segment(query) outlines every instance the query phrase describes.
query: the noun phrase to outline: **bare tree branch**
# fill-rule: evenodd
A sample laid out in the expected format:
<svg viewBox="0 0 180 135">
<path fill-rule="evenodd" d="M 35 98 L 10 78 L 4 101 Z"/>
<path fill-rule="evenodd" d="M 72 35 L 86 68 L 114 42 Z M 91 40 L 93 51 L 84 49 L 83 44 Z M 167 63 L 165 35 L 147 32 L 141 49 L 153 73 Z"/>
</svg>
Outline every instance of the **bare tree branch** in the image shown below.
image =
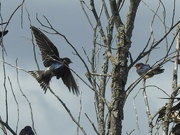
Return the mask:
<svg viewBox="0 0 180 135">
<path fill-rule="evenodd" d="M 55 96 L 59 102 L 60 102 L 67 112 L 72 120 L 81 130 L 84 135 L 87 135 L 86 131 L 84 129 L 80 124 L 79 122 L 78 124 L 78 122 L 74 117 L 69 109 L 66 105 L 59 97 L 59 96 L 56 95 L 50 87 L 49 88 L 49 89 L 53 96 Z"/>
<path fill-rule="evenodd" d="M 13 130 L 8 124 L 8 123 L 5 122 L 0 119 L 0 123 L 6 127 L 13 135 L 17 135 Z"/>
</svg>

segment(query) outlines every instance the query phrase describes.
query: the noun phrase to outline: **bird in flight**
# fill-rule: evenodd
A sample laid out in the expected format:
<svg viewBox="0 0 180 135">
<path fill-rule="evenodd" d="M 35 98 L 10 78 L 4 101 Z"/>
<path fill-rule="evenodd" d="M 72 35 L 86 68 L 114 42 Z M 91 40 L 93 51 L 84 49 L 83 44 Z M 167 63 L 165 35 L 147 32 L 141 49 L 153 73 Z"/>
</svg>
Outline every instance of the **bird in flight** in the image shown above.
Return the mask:
<svg viewBox="0 0 180 135">
<path fill-rule="evenodd" d="M 0 39 L 3 35 L 4 37 L 8 32 L 8 30 L 4 31 L 0 31 Z"/>
<path fill-rule="evenodd" d="M 34 133 L 31 127 L 29 126 L 24 127 L 20 132 L 19 135 L 34 135 Z"/>
<path fill-rule="evenodd" d="M 141 76 L 145 74 L 147 71 L 148 73 L 144 76 L 144 79 L 150 78 L 157 74 L 163 73 L 164 71 L 165 70 L 161 68 L 163 67 L 157 67 L 151 71 L 149 73 L 148 71 L 152 69 L 153 68 L 149 66 L 151 65 L 142 63 L 138 63 L 135 65 L 137 73 Z"/>
<path fill-rule="evenodd" d="M 79 90 L 75 80 L 69 68 L 69 64 L 72 63 L 70 59 L 66 57 L 64 58 L 60 58 L 59 53 L 56 47 L 45 34 L 44 34 L 37 28 L 33 26 L 31 26 L 31 29 L 33 33 L 37 44 L 39 48 L 41 53 L 42 59 L 44 66 L 48 69 L 44 70 L 28 71 L 40 84 L 41 87 L 44 91 L 46 94 L 47 89 L 49 86 L 49 85 L 51 78 L 55 76 L 57 79 L 61 78 L 63 82 L 68 88 L 71 93 L 72 90 L 73 94 L 79 95 Z"/>
</svg>

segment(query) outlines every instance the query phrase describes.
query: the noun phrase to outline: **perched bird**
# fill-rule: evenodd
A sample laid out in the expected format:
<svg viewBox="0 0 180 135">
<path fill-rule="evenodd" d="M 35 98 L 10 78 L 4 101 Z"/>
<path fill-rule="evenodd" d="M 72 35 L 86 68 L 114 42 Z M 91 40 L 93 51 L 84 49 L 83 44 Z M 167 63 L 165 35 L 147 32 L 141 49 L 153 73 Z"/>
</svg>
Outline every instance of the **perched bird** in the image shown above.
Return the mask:
<svg viewBox="0 0 180 135">
<path fill-rule="evenodd" d="M 24 127 L 20 132 L 19 135 L 34 135 L 34 133 L 31 127 L 29 126 Z"/>
<path fill-rule="evenodd" d="M 170 120 L 171 123 L 172 121 L 176 123 L 179 123 L 180 121 L 180 102 L 174 106 L 170 109 L 170 112 L 168 116 L 169 116 Z M 160 120 L 164 120 L 164 117 L 166 113 L 167 104 L 159 111 L 159 115 L 157 119 L 156 123 L 160 121 Z"/>
<path fill-rule="evenodd" d="M 69 91 L 70 91 L 74 92 L 72 93 L 77 95 L 79 94 L 79 90 L 77 85 L 71 72 L 69 68 L 69 64 L 72 63 L 70 59 L 66 57 L 65 58 L 61 58 L 59 57 L 59 53 L 55 45 L 50 41 L 47 36 L 40 31 L 40 30 L 33 26 L 31 26 L 31 29 L 35 37 L 36 41 L 41 53 L 43 63 L 46 68 L 47 66 L 47 69 L 45 70 L 31 71 L 28 72 L 40 83 L 40 85 L 45 92 L 46 93 L 48 86 L 49 88 L 49 83 L 52 77 L 55 76 L 56 76 L 57 79 L 61 78 L 64 84 L 68 87 Z"/>
<path fill-rule="evenodd" d="M 166 106 L 167 104 L 161 108 L 158 114 L 159 114 L 158 119 L 157 117 L 156 123 L 162 120 L 164 120 L 164 117 L 166 113 Z"/>
<path fill-rule="evenodd" d="M 180 101 L 179 103 L 172 107 L 170 111 L 170 113 L 171 111 L 170 116 L 173 121 L 173 122 L 178 123 L 180 122 Z"/>
<path fill-rule="evenodd" d="M 8 30 L 2 32 L 1 30 L 0 33 L 0 37 L 5 36 L 8 32 Z"/>
<path fill-rule="evenodd" d="M 145 74 L 147 72 L 152 69 L 152 66 L 151 68 L 149 64 L 137 63 L 135 66 L 137 70 L 136 70 L 139 75 L 141 76 Z M 157 67 L 155 68 L 144 76 L 144 80 L 145 79 L 152 77 L 157 74 L 163 73 L 164 71 L 165 70 L 160 67 Z"/>
</svg>

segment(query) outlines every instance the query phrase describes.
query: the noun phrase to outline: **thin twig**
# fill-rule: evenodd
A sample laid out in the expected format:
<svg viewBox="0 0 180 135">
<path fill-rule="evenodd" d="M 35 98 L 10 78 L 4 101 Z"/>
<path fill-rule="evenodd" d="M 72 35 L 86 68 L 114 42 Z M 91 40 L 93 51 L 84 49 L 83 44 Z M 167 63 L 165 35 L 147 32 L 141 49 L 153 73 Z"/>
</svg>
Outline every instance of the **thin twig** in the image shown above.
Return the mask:
<svg viewBox="0 0 180 135">
<path fill-rule="evenodd" d="M 145 104 L 147 117 L 148 119 L 149 129 L 148 134 L 151 135 L 152 135 L 153 125 L 152 126 L 152 121 L 151 117 L 150 108 L 147 95 L 146 90 L 146 85 L 145 87 L 146 81 L 144 78 L 143 83 L 143 89 L 142 87 L 143 91 L 143 95 Z"/>
<path fill-rule="evenodd" d="M 135 113 L 136 120 L 136 124 L 138 131 L 139 135 L 141 135 L 141 132 L 139 123 L 139 119 L 137 110 L 135 102 L 135 100 L 141 90 L 140 88 L 139 90 L 133 98 L 133 106 Z"/>
<path fill-rule="evenodd" d="M 7 131 L 5 126 L 1 123 L 0 123 L 2 131 L 3 131 L 4 135 L 7 135 Z M 0 115 L 0 120 L 2 120 L 1 116 Z"/>
<path fill-rule="evenodd" d="M 34 42 L 33 32 L 31 30 L 31 38 L 33 39 L 31 39 L 33 46 L 33 54 L 36 65 L 38 70 L 40 70 L 40 69 L 37 58 L 36 51 L 36 46 Z M 29 22 L 30 22 L 30 26 L 33 26 L 31 24 L 32 24 L 30 15 L 28 10 L 26 6 L 25 5 L 26 13 L 27 13 Z"/>
<path fill-rule="evenodd" d="M 3 119 L 0 119 L 0 123 L 6 127 L 13 135 L 18 135 L 14 132 L 16 131 L 12 131 L 14 130 L 8 125 L 9 124 L 4 122 L 4 121 L 1 120 Z"/>
<path fill-rule="evenodd" d="M 27 73 L 29 73 L 27 71 L 21 68 L 17 68 L 17 58 L 16 61 L 16 67 L 15 65 L 17 76 L 17 83 L 20 91 L 23 97 L 24 97 L 28 104 L 30 109 L 31 118 L 32 124 L 33 129 L 36 135 L 37 135 L 34 124 L 33 111 L 31 103 L 28 98 L 24 93 L 21 87 L 19 80 L 19 74 L 18 70 L 22 70 Z M 14 66 L 13 65 L 13 67 L 14 67 Z"/>
<path fill-rule="evenodd" d="M 8 79 L 11 89 L 13 96 L 14 99 L 17 107 L 17 119 L 16 132 L 17 134 L 19 123 L 19 117 L 20 119 L 19 110 L 19 103 L 18 102 L 15 94 L 14 91 L 10 78 L 8 76 Z"/>
<path fill-rule="evenodd" d="M 52 95 L 56 97 L 59 102 L 60 102 L 67 112 L 72 120 L 81 130 L 84 135 L 87 135 L 86 131 L 84 129 L 80 124 L 74 117 L 69 109 L 64 102 L 60 99 L 58 95 L 57 96 L 55 92 L 54 94 L 54 92 L 49 86 L 49 89 Z"/>
<path fill-rule="evenodd" d="M 81 119 L 82 105 L 82 92 L 80 92 L 80 96 L 79 103 L 80 105 L 78 118 L 78 122 L 79 124 Z M 77 131 L 76 135 L 80 134 L 79 133 L 79 126 L 77 126 Z"/>
<path fill-rule="evenodd" d="M 97 134 L 98 135 L 100 135 L 97 130 L 94 124 L 90 119 L 86 113 L 85 114 L 85 115 L 91 124 L 94 130 Z"/>
</svg>

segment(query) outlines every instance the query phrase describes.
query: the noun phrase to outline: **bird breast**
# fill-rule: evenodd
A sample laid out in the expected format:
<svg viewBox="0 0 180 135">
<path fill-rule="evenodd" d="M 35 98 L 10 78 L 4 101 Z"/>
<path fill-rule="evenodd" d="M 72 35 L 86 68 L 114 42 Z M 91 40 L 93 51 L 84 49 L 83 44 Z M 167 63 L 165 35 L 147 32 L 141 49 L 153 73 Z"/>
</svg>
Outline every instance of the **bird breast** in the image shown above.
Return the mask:
<svg viewBox="0 0 180 135">
<path fill-rule="evenodd" d="M 141 75 L 147 72 L 150 68 L 148 65 L 143 65 L 139 70 L 138 68 L 137 72 L 140 76 Z"/>
</svg>

